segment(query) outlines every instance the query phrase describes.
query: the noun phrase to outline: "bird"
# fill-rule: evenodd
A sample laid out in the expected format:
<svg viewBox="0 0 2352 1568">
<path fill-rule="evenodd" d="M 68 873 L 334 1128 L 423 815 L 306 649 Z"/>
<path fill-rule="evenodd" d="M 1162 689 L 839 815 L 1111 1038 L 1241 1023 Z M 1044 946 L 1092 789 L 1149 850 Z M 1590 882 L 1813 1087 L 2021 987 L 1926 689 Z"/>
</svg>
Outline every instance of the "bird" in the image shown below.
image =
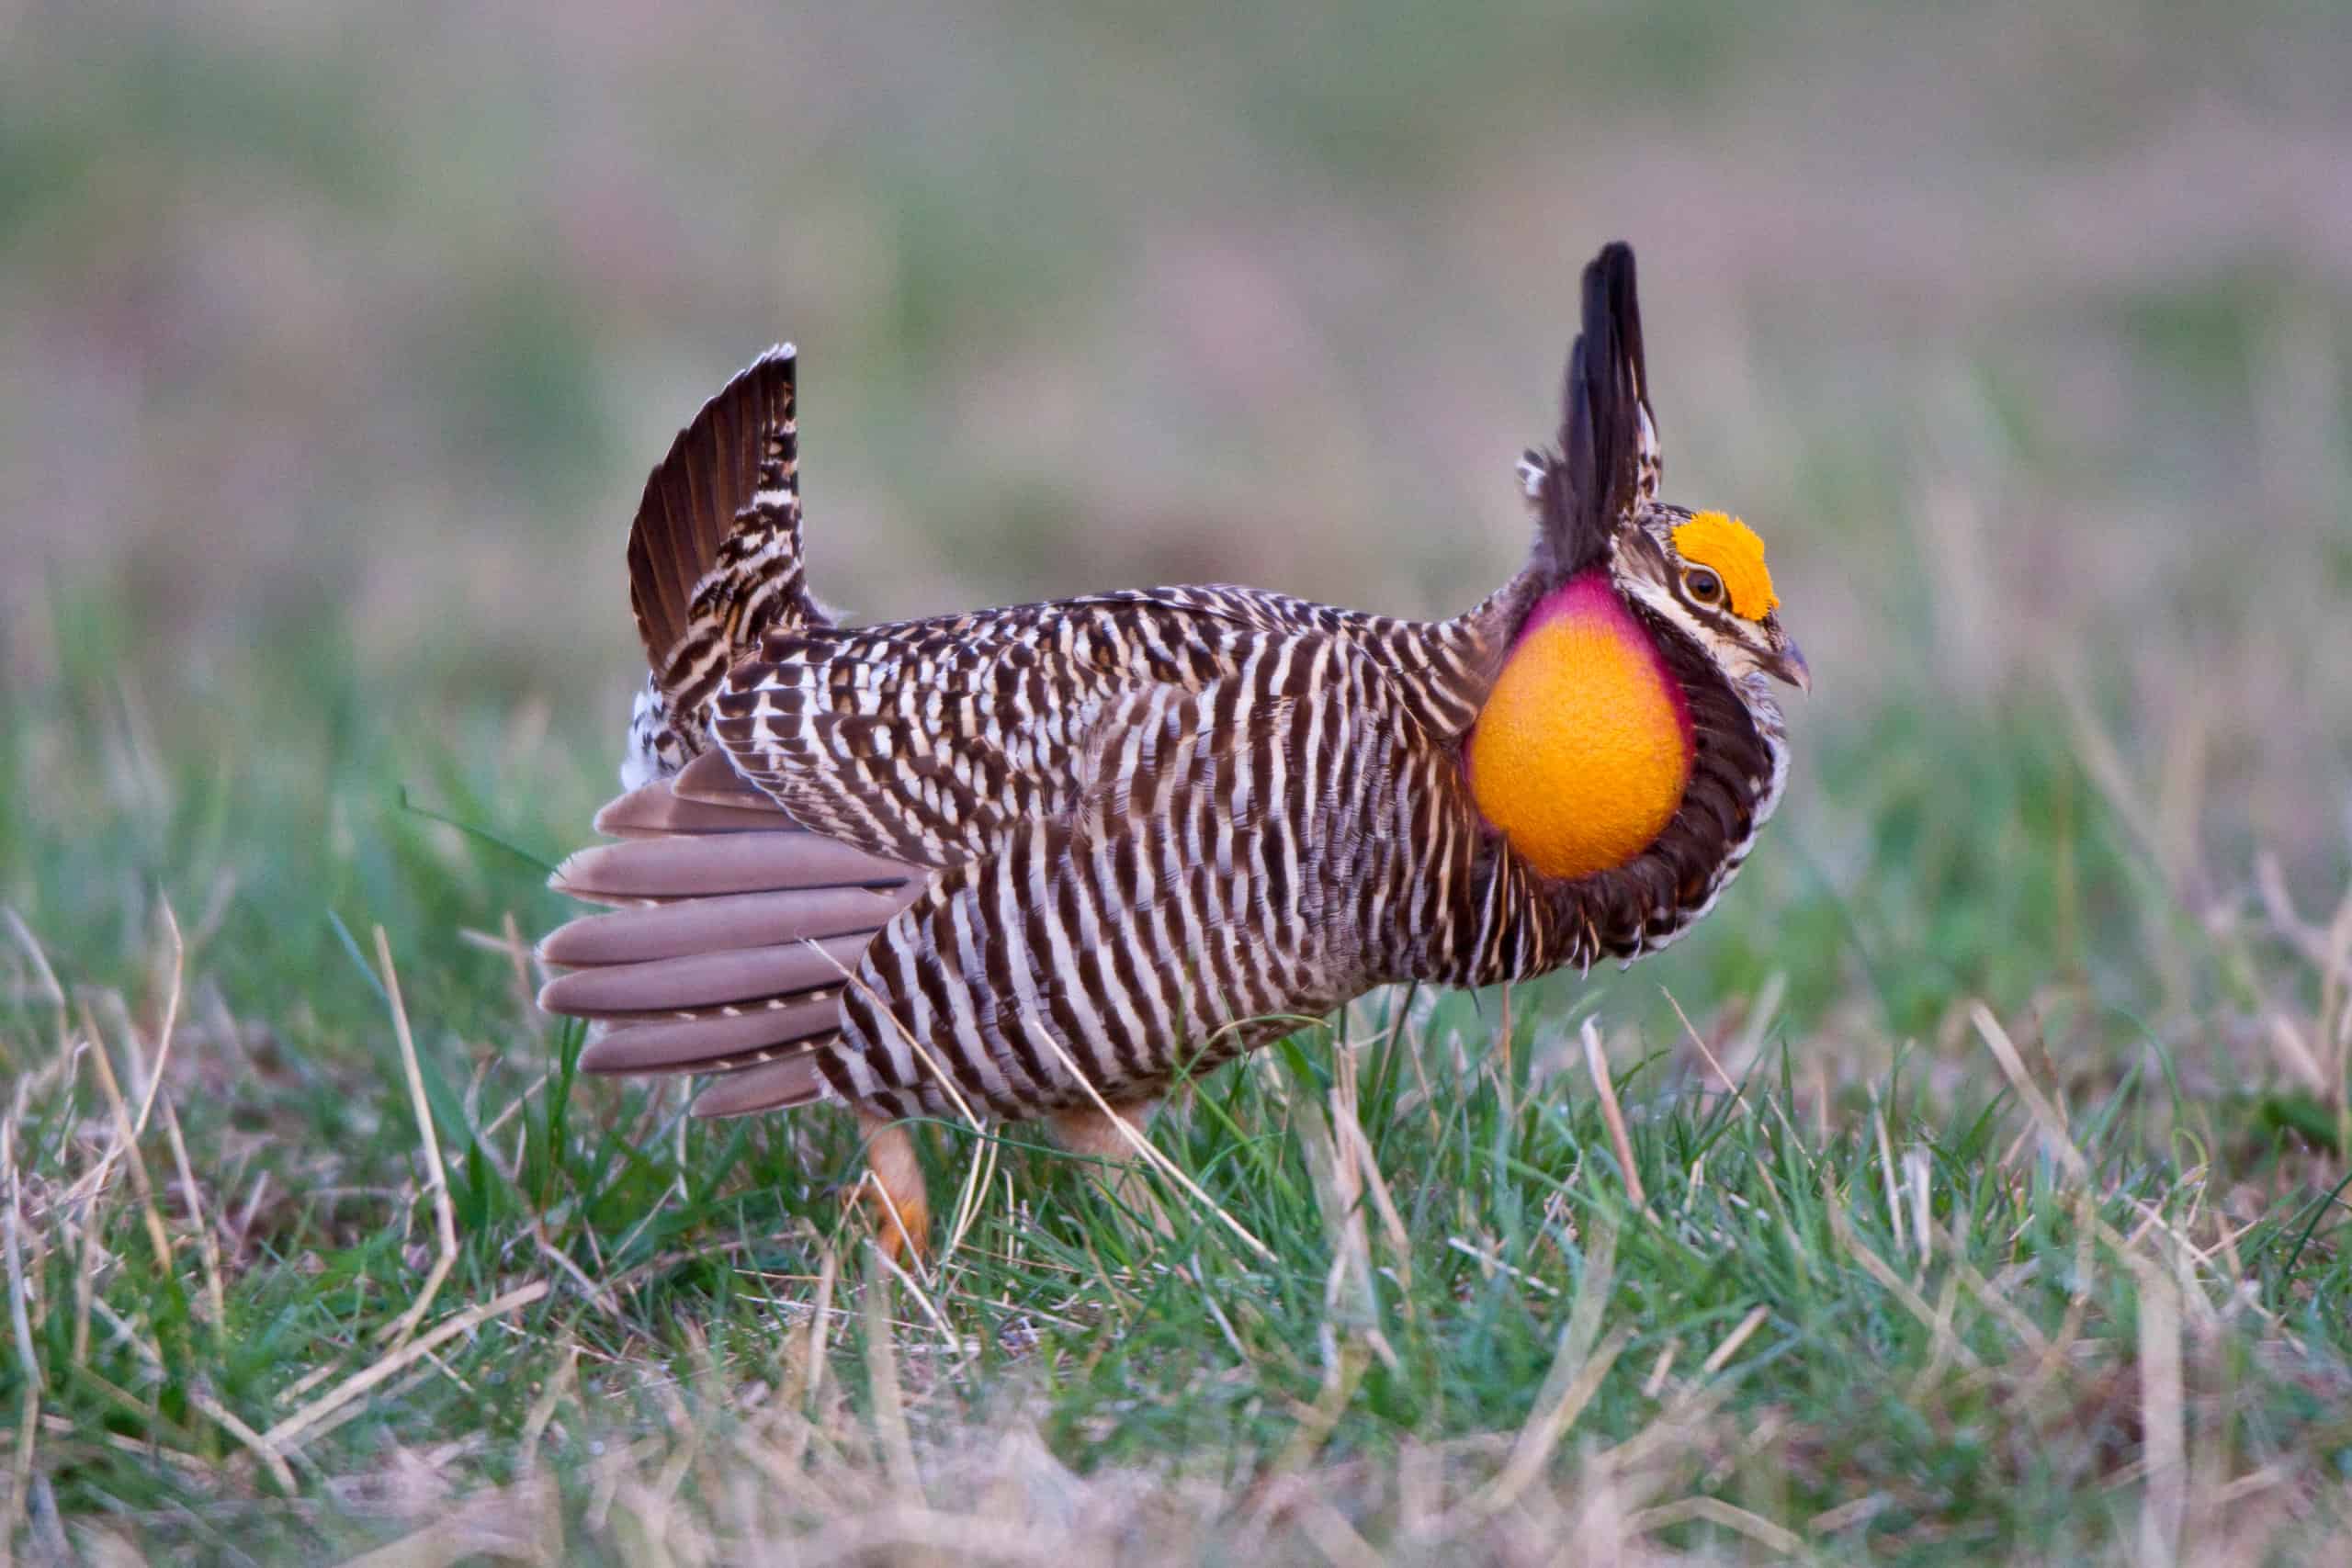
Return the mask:
<svg viewBox="0 0 2352 1568">
<path fill-rule="evenodd" d="M 893 1256 L 924 1250 L 930 1213 L 910 1121 L 1046 1122 L 1065 1148 L 1122 1162 L 1170 1089 L 1389 983 L 1482 987 L 1659 951 L 1716 906 L 1782 796 L 1791 754 L 1774 682 L 1810 691 L 1809 666 L 1782 625 L 1761 537 L 1732 513 L 1665 503 L 1630 245 L 1616 242 L 1586 266 L 1555 437 L 1517 464 L 1534 534 L 1523 565 L 1485 600 L 1451 619 L 1406 620 L 1234 585 L 1159 587 L 874 625 L 846 625 L 810 592 L 803 558 L 795 349 L 771 348 L 699 411 L 648 479 L 628 542 L 630 598 L 649 671 L 633 704 L 618 795 L 594 820 L 608 841 L 571 854 L 550 886 L 605 910 L 571 919 L 541 941 L 546 1010 L 592 1021 L 577 1065 L 590 1074 L 701 1074 L 696 1115 L 728 1116 L 834 1102 L 858 1116 L 876 1241 Z"/>
</svg>

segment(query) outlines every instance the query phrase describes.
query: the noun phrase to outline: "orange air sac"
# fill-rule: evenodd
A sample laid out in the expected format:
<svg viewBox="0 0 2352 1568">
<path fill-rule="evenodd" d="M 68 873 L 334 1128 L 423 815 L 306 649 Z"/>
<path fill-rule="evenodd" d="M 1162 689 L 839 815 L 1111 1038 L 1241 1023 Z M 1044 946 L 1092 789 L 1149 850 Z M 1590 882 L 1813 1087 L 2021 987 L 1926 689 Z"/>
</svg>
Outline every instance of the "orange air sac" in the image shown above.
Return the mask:
<svg viewBox="0 0 2352 1568">
<path fill-rule="evenodd" d="M 1582 575 L 1542 600 L 1529 617 L 1473 730 L 1467 752 L 1471 790 L 1480 811 L 1538 871 L 1552 878 L 1575 878 L 1626 863 L 1654 841 L 1678 808 L 1690 772 L 1694 734 L 1685 696 L 1649 634 L 1600 572 Z"/>
</svg>

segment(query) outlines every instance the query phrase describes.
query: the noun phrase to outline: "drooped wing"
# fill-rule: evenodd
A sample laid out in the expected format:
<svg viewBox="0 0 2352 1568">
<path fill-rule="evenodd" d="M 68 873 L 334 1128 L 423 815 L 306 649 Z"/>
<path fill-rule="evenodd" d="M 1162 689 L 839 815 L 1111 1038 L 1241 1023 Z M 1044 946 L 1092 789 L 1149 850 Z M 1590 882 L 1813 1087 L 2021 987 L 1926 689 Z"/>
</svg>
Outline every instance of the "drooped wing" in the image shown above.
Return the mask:
<svg viewBox="0 0 2352 1568">
<path fill-rule="evenodd" d="M 813 1066 L 812 1049 L 838 1032 L 840 995 L 873 936 L 921 893 L 931 873 L 880 858 L 805 829 L 739 779 L 722 756 L 712 753 L 611 802 L 597 817 L 597 829 L 621 840 L 569 856 L 551 881 L 556 890 L 613 908 L 571 920 L 541 941 L 541 960 L 564 971 L 543 987 L 539 1004 L 551 1012 L 588 1019 L 595 1028 L 579 1063 L 589 1073 L 719 1073 L 695 1104 L 699 1114 L 722 1114 L 800 1102 L 825 1091 Z"/>
<path fill-rule="evenodd" d="M 1243 645 L 1231 672 L 1193 691 L 1176 682 L 1130 682 L 1036 750 L 1059 770 L 1056 810 L 996 818 L 988 843 L 928 866 L 886 859 L 797 818 L 854 807 L 863 821 L 909 820 L 853 793 L 874 783 L 854 773 L 787 815 L 714 753 L 608 807 L 599 825 L 631 840 L 574 856 L 556 886 L 624 908 L 573 922 L 547 940 L 543 956 L 574 970 L 548 987 L 548 1007 L 601 1021 L 582 1066 L 598 1072 L 718 1072 L 695 1110 L 721 1115 L 836 1096 L 903 1115 L 919 1109 L 1023 1116 L 1088 1102 L 1080 1077 L 1114 1099 L 1156 1093 L 1178 1071 L 1204 1068 L 1277 1036 L 1378 982 L 1419 970 L 1430 949 L 1453 949 L 1484 917 L 1470 891 L 1480 837 L 1452 750 L 1430 736 L 1386 668 L 1345 636 L 1256 634 Z M 959 821 L 976 838 L 979 812 Z"/>
<path fill-rule="evenodd" d="M 695 1102 L 699 1113 L 723 1114 L 799 1102 L 825 1091 L 816 1074 L 817 1047 L 833 1034 L 844 984 L 875 934 L 939 874 L 1035 825 L 1065 825 L 1089 787 L 1088 745 L 1104 705 L 1125 694 L 1207 681 L 1271 637 L 1238 617 L 1127 596 L 839 633 L 823 627 L 768 639 L 768 660 L 737 668 L 717 716 L 722 747 L 610 804 L 596 827 L 625 840 L 574 854 L 553 879 L 556 889 L 619 908 L 570 922 L 541 943 L 542 959 L 567 971 L 544 987 L 542 1006 L 596 1023 L 581 1065 L 602 1073 L 695 1072 L 720 1075 Z"/>
</svg>

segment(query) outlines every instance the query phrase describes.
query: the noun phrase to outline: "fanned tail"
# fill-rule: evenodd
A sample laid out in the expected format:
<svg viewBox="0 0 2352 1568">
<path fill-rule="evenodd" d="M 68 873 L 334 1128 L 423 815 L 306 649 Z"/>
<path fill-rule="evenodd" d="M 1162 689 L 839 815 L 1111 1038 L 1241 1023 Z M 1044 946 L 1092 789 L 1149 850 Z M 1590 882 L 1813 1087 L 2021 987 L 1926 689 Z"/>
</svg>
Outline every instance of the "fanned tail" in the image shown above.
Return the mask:
<svg viewBox="0 0 2352 1568">
<path fill-rule="evenodd" d="M 648 479 L 628 547 L 631 603 L 650 670 L 647 690 L 638 699 L 622 779 L 629 787 L 674 773 L 707 748 L 704 708 L 728 670 L 772 630 L 830 623 L 808 591 L 802 552 L 796 424 L 796 351 L 787 344 L 771 348 L 704 406 Z"/>
<path fill-rule="evenodd" d="M 610 802 L 597 817 L 597 829 L 622 840 L 576 852 L 560 867 L 550 886 L 575 897 L 616 908 L 571 920 L 541 942 L 540 957 L 565 972 L 545 985 L 538 1001 L 548 1011 L 592 1020 L 596 1032 L 579 1060 L 582 1069 L 598 1074 L 707 1073 L 722 1075 L 694 1103 L 697 1115 L 735 1114 L 806 1103 L 830 1092 L 816 1052 L 839 1035 L 841 992 L 874 935 L 917 896 L 923 874 L 804 829 L 742 782 L 716 752 Z"/>
</svg>

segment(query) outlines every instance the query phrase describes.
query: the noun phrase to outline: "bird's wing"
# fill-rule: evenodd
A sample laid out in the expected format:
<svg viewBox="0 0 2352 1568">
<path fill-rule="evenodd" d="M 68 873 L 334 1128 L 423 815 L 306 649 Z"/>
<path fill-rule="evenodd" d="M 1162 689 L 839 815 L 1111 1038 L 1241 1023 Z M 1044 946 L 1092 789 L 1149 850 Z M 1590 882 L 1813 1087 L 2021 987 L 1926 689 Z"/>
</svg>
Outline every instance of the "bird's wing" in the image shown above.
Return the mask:
<svg viewBox="0 0 2352 1568">
<path fill-rule="evenodd" d="M 1229 615 L 1139 595 L 1115 595 L 876 626 L 808 629 L 767 639 L 758 657 L 733 669 L 711 705 L 711 733 L 739 773 L 808 828 L 868 851 L 914 863 L 943 867 L 988 852 L 1018 828 L 1067 816 L 1078 802 L 1085 747 L 1105 708 L 1128 694 L 1158 687 L 1196 692 L 1283 643 L 1284 635 Z"/>
<path fill-rule="evenodd" d="M 601 1021 L 582 1066 L 604 1072 L 722 1071 L 696 1109 L 720 1114 L 835 1095 L 953 1111 L 921 1087 L 943 1077 L 993 1111 L 1023 1115 L 1076 1101 L 1075 1064 L 1100 1086 L 1163 1084 L 1189 1041 L 1205 1066 L 1281 1033 L 1398 969 L 1409 939 L 1448 917 L 1477 836 L 1451 747 L 1430 737 L 1390 667 L 1350 633 L 1277 610 L 1222 613 L 1180 598 L 1128 594 L 921 623 L 770 637 L 760 660 L 737 668 L 714 705 L 714 751 L 606 808 L 598 826 L 633 840 L 573 856 L 555 886 L 624 908 L 575 921 L 548 938 L 542 955 L 572 971 L 547 987 L 545 1006 Z"/>
<path fill-rule="evenodd" d="M 1016 828 L 1066 815 L 1075 807 L 1084 748 L 1109 707 L 1133 693 L 1160 688 L 1196 693 L 1264 662 L 1270 669 L 1317 647 L 1344 649 L 1425 728 L 1449 737 L 1466 726 L 1475 658 L 1453 625 L 1373 617 L 1246 588 L 1185 587 L 1124 592 L 876 626 L 802 628 L 768 637 L 757 656 L 730 671 L 709 706 L 711 734 L 740 773 L 808 826 L 878 854 L 939 866 L 989 852 Z"/>
<path fill-rule="evenodd" d="M 591 1020 L 594 1029 L 578 1064 L 586 1072 L 632 1074 L 686 1072 L 722 1075 L 695 1104 L 699 1113 L 718 1114 L 799 1102 L 823 1094 L 810 1050 L 838 1031 L 841 992 L 874 934 L 923 891 L 931 872 L 869 854 L 804 828 L 737 776 L 722 756 L 708 752 L 675 774 L 628 791 L 597 814 L 597 829 L 622 840 L 582 851 L 566 859 L 550 884 L 558 890 L 611 909 L 574 919 L 541 941 L 540 959 L 563 972 L 546 983 L 538 1000 L 548 1011 Z"/>
<path fill-rule="evenodd" d="M 1037 824 L 1066 824 L 1089 792 L 1098 717 L 1123 696 L 1211 682 L 1281 637 L 1254 617 L 1129 595 L 842 632 L 819 627 L 768 639 L 763 660 L 736 669 L 713 716 L 720 746 L 606 806 L 596 827 L 625 840 L 572 855 L 552 881 L 557 890 L 618 908 L 576 919 L 545 939 L 541 957 L 566 971 L 543 989 L 542 1006 L 596 1024 L 582 1065 L 590 1071 L 720 1073 L 696 1108 L 716 1114 L 792 1102 L 823 1091 L 811 1071 L 812 1047 L 832 1032 L 842 986 L 873 936 L 938 874 Z"/>
<path fill-rule="evenodd" d="M 1080 750 L 1070 809 L 1013 826 L 989 850 L 945 868 L 872 942 L 842 1005 L 843 1035 L 815 1053 L 835 1092 L 899 1115 L 921 1110 L 1025 1116 L 1091 1102 L 1086 1085 L 1113 1100 L 1148 1097 L 1187 1068 L 1205 1068 L 1296 1028 L 1384 978 L 1417 929 L 1449 918 L 1477 834 L 1451 752 L 1421 729 L 1381 668 L 1344 637 L 1285 637 L 1197 693 L 1169 684 L 1137 689 L 1104 703 Z"/>
</svg>

